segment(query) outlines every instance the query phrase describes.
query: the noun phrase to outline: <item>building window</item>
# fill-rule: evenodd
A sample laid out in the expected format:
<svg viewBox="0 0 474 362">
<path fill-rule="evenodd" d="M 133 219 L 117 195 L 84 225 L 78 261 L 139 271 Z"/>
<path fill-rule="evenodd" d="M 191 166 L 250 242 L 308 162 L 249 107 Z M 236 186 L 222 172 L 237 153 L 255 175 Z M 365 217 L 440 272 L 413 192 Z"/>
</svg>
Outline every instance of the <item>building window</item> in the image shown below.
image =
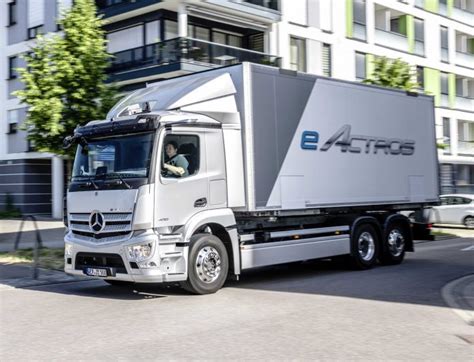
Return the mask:
<svg viewBox="0 0 474 362">
<path fill-rule="evenodd" d="M 416 18 L 414 20 L 414 29 L 415 35 L 414 33 L 415 41 L 415 54 L 420 55 L 424 55 L 424 22 L 422 19 Z"/>
<path fill-rule="evenodd" d="M 353 21 L 354 25 L 353 28 L 353 37 L 357 39 L 366 40 L 366 0 L 353 0 Z"/>
<path fill-rule="evenodd" d="M 190 24 L 188 26 L 188 36 L 195 39 L 201 40 L 210 41 L 211 37 L 210 36 L 210 29 Z"/>
<path fill-rule="evenodd" d="M 17 70 L 18 64 L 18 57 L 16 56 L 11 56 L 13 57 L 9 57 L 9 79 L 13 79 L 17 78 L 18 74 L 16 68 Z"/>
<path fill-rule="evenodd" d="M 449 74 L 444 72 L 441 72 L 440 74 L 441 90 L 441 94 L 446 95 L 450 94 L 449 93 Z"/>
<path fill-rule="evenodd" d="M 41 25 L 36 27 L 30 28 L 28 30 L 28 39 L 33 39 L 37 37 L 38 35 L 43 34 L 43 26 Z"/>
<path fill-rule="evenodd" d="M 418 89 L 423 90 L 424 88 L 424 68 L 420 66 L 417 66 L 416 69 L 417 77 Z"/>
<path fill-rule="evenodd" d="M 9 127 L 8 128 L 8 134 L 14 134 L 17 132 L 18 120 L 18 110 L 10 110 L 7 115 Z"/>
<path fill-rule="evenodd" d="M 16 0 L 15 0 L 8 2 L 8 14 L 9 20 L 8 25 L 11 26 L 16 24 L 17 18 L 17 7 Z"/>
<path fill-rule="evenodd" d="M 366 79 L 366 65 L 365 54 L 363 53 L 356 52 L 355 62 L 356 64 L 356 80 L 357 80 L 361 81 Z"/>
<path fill-rule="evenodd" d="M 306 43 L 305 39 L 290 37 L 290 69 L 298 71 L 306 71 Z"/>
<path fill-rule="evenodd" d="M 325 44 L 324 42 L 322 50 L 322 68 L 323 74 L 324 76 L 331 77 L 332 73 L 331 72 L 331 45 L 329 44 Z"/>
<path fill-rule="evenodd" d="M 450 128 L 450 118 L 447 118 L 443 117 L 443 136 L 444 152 L 445 154 L 449 154 L 451 153 Z"/>
<path fill-rule="evenodd" d="M 445 62 L 448 62 L 448 28 L 446 27 L 441 26 L 440 29 L 440 33 L 441 53 L 441 60 Z"/>
<path fill-rule="evenodd" d="M 237 34 L 231 34 L 222 30 L 213 30 L 212 33 L 212 41 L 219 44 L 232 46 L 241 48 L 242 46 L 242 36 Z"/>
<path fill-rule="evenodd" d="M 27 17 L 28 39 L 32 39 L 43 32 L 43 27 L 45 20 L 45 0 L 28 0 L 27 5 Z"/>
<path fill-rule="evenodd" d="M 170 39 L 177 38 L 178 36 L 178 23 L 175 21 L 169 20 L 165 20 L 164 27 L 164 40 L 168 40 Z"/>
</svg>

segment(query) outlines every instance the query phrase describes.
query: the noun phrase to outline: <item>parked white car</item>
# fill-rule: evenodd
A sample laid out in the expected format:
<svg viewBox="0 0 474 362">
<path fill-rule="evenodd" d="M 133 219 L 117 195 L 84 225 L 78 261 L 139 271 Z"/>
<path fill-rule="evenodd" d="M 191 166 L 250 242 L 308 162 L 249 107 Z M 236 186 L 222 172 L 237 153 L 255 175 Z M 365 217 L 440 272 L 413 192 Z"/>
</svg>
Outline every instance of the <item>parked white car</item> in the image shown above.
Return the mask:
<svg viewBox="0 0 474 362">
<path fill-rule="evenodd" d="M 451 194 L 449 195 L 441 195 L 440 197 L 441 205 L 432 208 L 430 216 L 430 222 L 437 224 L 462 224 L 470 228 L 474 228 L 474 195 L 470 194 Z"/>
</svg>

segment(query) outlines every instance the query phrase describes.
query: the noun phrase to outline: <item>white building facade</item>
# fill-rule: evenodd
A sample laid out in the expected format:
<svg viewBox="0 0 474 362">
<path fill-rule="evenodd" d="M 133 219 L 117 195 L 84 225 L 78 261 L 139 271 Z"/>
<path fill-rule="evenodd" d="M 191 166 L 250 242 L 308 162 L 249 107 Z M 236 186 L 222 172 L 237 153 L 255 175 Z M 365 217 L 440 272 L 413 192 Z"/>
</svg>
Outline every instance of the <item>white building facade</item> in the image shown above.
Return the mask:
<svg viewBox="0 0 474 362">
<path fill-rule="evenodd" d="M 96 5 L 105 18 L 109 52 L 114 54 L 108 77 L 121 86 L 124 92 L 142 87 L 147 83 L 180 75 L 244 61 L 251 61 L 353 81 L 361 81 L 371 74 L 373 57 L 401 58 L 416 68 L 421 89 L 435 96 L 438 143 L 446 145 L 439 153 L 442 192 L 474 192 L 474 0 L 200 0 L 139 0 L 97 0 Z M 26 116 L 27 109 L 10 93 L 22 86 L 14 68 L 24 66 L 19 56 L 28 50 L 37 34 L 57 31 L 56 20 L 60 8 L 71 6 L 71 0 L 3 0 L 0 4 L 0 70 L 4 76 L 0 78 L 0 210 L 6 208 L 7 198 L 24 213 L 60 216 L 62 209 L 62 196 L 65 183 L 63 161 L 52 155 L 35 152 L 20 127 Z"/>
</svg>

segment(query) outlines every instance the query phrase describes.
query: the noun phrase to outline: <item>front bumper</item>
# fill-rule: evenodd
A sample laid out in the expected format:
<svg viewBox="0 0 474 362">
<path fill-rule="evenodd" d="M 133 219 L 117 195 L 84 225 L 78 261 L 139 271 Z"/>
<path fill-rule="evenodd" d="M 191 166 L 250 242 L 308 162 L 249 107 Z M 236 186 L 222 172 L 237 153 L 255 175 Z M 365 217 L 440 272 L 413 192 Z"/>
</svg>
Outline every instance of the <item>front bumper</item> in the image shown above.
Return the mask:
<svg viewBox="0 0 474 362">
<path fill-rule="evenodd" d="M 65 255 L 65 273 L 72 275 L 88 276 L 83 271 L 85 267 L 100 267 L 116 266 L 116 263 L 113 265 L 107 265 L 107 258 L 101 258 L 101 256 L 113 255 L 116 262 L 120 256 L 124 267 L 120 267 L 115 276 L 104 277 L 103 279 L 110 280 L 116 280 L 140 283 L 156 283 L 182 281 L 187 280 L 187 246 L 181 246 L 180 240 L 164 240 L 160 241 L 159 235 L 150 230 L 138 236 L 133 236 L 128 239 L 118 242 L 103 244 L 99 242 L 86 242 L 75 237 L 75 236 L 70 230 L 65 237 L 65 243 L 70 245 L 69 250 L 69 255 Z M 153 244 L 151 255 L 146 259 L 140 262 L 130 258 L 127 251 L 128 246 L 152 242 Z M 84 260 L 87 260 L 86 266 L 84 264 Z M 148 263 L 147 267 L 143 266 Z M 180 246 L 176 246 L 178 242 Z"/>
</svg>

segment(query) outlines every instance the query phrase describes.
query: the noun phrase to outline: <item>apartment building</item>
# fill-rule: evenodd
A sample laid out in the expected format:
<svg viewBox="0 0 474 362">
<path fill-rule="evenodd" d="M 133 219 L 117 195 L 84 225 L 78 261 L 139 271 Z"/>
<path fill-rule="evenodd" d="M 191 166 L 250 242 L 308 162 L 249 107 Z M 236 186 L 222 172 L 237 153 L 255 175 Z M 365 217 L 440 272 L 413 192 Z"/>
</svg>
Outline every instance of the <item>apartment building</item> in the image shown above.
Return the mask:
<svg viewBox="0 0 474 362">
<path fill-rule="evenodd" d="M 105 18 L 109 52 L 114 55 L 109 70 L 109 80 L 118 83 L 124 92 L 143 87 L 148 83 L 176 76 L 245 61 L 250 61 L 347 80 L 362 81 L 371 71 L 373 57 L 401 58 L 416 67 L 421 89 L 435 96 L 438 143 L 445 145 L 439 152 L 442 192 L 474 192 L 474 0 L 227 0 L 96 0 L 98 10 Z M 10 93 L 21 86 L 14 68 L 23 66 L 20 55 L 26 51 L 38 33 L 57 31 L 55 19 L 59 13 L 59 8 L 71 6 L 72 0 L 3 0 L 0 11 L 0 70 L 4 75 L 0 80 L 0 207 L 5 204 L 7 192 L 23 213 L 52 214 L 57 217 L 61 214 L 62 191 L 64 184 L 64 168 L 62 160 L 52 155 L 37 153 L 27 142 L 25 132 L 19 128 L 26 115 L 26 109 Z"/>
</svg>

